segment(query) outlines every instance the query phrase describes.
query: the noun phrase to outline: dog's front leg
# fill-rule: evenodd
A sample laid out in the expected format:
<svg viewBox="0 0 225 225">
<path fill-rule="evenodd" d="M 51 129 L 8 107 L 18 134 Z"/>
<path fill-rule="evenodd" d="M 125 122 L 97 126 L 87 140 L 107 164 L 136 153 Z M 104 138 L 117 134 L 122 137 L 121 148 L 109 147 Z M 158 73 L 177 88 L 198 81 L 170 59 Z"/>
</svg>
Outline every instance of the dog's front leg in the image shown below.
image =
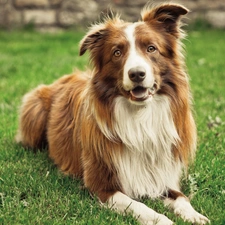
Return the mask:
<svg viewBox="0 0 225 225">
<path fill-rule="evenodd" d="M 203 225 L 211 222 L 204 216 L 199 213 L 193 208 L 188 199 L 185 195 L 180 192 L 172 190 L 169 190 L 168 193 L 167 197 L 165 198 L 164 203 L 167 207 L 168 206 L 173 209 L 175 214 L 179 216 L 185 221 L 192 222 L 190 223 Z"/>
<path fill-rule="evenodd" d="M 130 198 L 124 194 L 120 192 L 117 192 L 111 196 L 108 200 L 108 207 L 109 207 L 121 213 L 130 213 L 143 225 L 171 225 L 174 223 L 170 220 L 165 216 L 156 212 L 148 207 L 144 204 L 136 201 Z"/>
</svg>

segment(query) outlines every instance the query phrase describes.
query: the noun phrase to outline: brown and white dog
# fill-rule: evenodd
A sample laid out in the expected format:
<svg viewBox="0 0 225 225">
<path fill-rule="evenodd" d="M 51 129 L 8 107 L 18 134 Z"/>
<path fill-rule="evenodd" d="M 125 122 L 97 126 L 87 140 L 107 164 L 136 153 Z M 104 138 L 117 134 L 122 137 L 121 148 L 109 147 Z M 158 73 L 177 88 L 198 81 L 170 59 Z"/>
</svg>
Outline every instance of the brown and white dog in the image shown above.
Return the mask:
<svg viewBox="0 0 225 225">
<path fill-rule="evenodd" d="M 191 98 L 186 70 L 180 41 L 184 35 L 181 29 L 180 17 L 189 11 L 181 5 L 167 3 L 159 5 L 153 8 L 145 8 L 142 13 L 142 21 L 131 23 L 124 22 L 117 15 L 113 18 L 108 18 L 102 23 L 92 26 L 90 30 L 80 43 L 80 56 L 89 50 L 93 67 L 92 71 L 78 72 L 72 75 L 64 76 L 50 85 L 41 85 L 24 96 L 21 111 L 19 129 L 17 136 L 17 141 L 28 147 L 37 148 L 47 144 L 50 156 L 63 172 L 82 178 L 86 187 L 99 198 L 101 202 L 120 212 L 130 212 L 143 224 L 171 225 L 172 221 L 165 216 L 156 212 L 145 205 L 135 200 L 144 196 L 155 198 L 159 197 L 163 199 L 166 205 L 170 207 L 186 221 L 199 224 L 206 224 L 209 220 L 194 210 L 187 198 L 180 191 L 179 182 L 183 168 L 187 166 L 190 158 L 194 156 L 196 145 L 196 129 L 191 110 Z"/>
</svg>

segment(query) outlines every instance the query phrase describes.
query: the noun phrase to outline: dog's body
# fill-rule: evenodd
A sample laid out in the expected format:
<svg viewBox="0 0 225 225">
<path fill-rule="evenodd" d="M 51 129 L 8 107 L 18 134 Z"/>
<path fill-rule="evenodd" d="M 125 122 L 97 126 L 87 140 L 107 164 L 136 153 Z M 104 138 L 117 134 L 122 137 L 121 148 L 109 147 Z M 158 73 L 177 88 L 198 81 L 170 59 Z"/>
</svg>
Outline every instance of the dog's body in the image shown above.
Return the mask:
<svg viewBox="0 0 225 225">
<path fill-rule="evenodd" d="M 147 196 L 151 198 L 163 197 L 166 205 L 168 205 L 185 220 L 195 223 L 203 224 L 207 223 L 208 219 L 195 211 L 187 199 L 180 191 L 179 184 L 182 168 L 188 165 L 188 161 L 194 154 L 196 143 L 196 130 L 190 107 L 191 100 L 187 75 L 185 71 L 180 42 L 182 35 L 179 24 L 180 16 L 187 13 L 187 9 L 181 6 L 173 4 L 164 4 L 150 10 L 144 10 L 142 14 L 142 21 L 134 23 L 125 23 L 118 18 L 108 19 L 103 23 L 94 26 L 81 42 L 80 55 L 84 54 L 86 50 L 90 50 L 91 58 L 94 67 L 92 72 L 76 72 L 75 74 L 63 77 L 51 85 L 43 85 L 24 96 L 21 111 L 20 124 L 17 141 L 28 147 L 40 147 L 44 144 L 48 145 L 50 156 L 63 172 L 83 178 L 85 186 L 103 202 L 121 212 L 125 210 L 134 214 L 142 224 L 154 224 L 167 225 L 173 223 L 166 217 L 157 213 L 143 204 L 132 199 Z"/>
</svg>

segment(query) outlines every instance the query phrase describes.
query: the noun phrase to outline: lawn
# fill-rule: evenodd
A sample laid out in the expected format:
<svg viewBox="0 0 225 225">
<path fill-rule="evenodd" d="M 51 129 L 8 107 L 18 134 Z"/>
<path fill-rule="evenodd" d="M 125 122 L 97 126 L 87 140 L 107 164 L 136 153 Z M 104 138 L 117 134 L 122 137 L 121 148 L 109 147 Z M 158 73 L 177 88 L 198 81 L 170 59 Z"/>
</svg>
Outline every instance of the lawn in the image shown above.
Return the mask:
<svg viewBox="0 0 225 225">
<path fill-rule="evenodd" d="M 75 67 L 85 69 L 88 60 L 87 55 L 78 57 L 78 43 L 84 33 L 68 31 L 70 32 L 55 34 L 44 34 L 33 32 L 23 31 L 5 32 L 0 30 L 0 115 L 1 119 L 0 128 L 0 224 L 4 225 L 25 224 L 52 224 L 107 225 L 139 224 L 130 216 L 124 217 L 100 206 L 83 187 L 81 181 L 62 175 L 49 159 L 46 151 L 34 153 L 19 146 L 14 142 L 14 138 L 18 124 L 17 117 L 22 96 L 29 90 L 42 83 L 50 83 L 64 74 L 71 73 Z M 187 56 L 187 63 L 190 76 L 194 99 L 194 108 L 198 131 L 198 150 L 195 161 L 190 167 L 188 173 L 182 181 L 183 190 L 191 199 L 193 206 L 199 211 L 210 219 L 212 225 L 225 225 L 225 219 L 225 94 L 225 31 L 203 30 L 189 31 L 189 36 L 185 41 Z M 158 211 L 165 214 L 179 225 L 189 224 L 177 218 L 159 201 L 143 200 L 146 204 Z"/>
</svg>

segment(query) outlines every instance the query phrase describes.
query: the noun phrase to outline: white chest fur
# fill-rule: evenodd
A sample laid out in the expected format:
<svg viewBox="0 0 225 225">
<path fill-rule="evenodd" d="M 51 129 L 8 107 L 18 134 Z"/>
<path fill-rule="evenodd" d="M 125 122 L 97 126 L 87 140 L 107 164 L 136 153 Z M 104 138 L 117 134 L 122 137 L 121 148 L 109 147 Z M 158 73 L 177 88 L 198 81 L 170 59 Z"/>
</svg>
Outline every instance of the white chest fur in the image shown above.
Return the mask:
<svg viewBox="0 0 225 225">
<path fill-rule="evenodd" d="M 142 196 L 157 197 L 163 194 L 168 188 L 177 189 L 181 170 L 181 163 L 175 162 L 171 150 L 172 145 L 175 145 L 179 138 L 172 118 L 169 101 L 166 96 L 155 96 L 149 103 L 144 106 L 140 106 L 132 104 L 126 99 L 122 97 L 118 97 L 115 102 L 115 109 L 114 113 L 115 119 L 115 129 L 118 135 L 124 144 L 124 150 L 120 155 L 116 155 L 115 161 L 118 174 L 120 180 L 124 191 L 129 196 L 135 198 Z"/>
</svg>

